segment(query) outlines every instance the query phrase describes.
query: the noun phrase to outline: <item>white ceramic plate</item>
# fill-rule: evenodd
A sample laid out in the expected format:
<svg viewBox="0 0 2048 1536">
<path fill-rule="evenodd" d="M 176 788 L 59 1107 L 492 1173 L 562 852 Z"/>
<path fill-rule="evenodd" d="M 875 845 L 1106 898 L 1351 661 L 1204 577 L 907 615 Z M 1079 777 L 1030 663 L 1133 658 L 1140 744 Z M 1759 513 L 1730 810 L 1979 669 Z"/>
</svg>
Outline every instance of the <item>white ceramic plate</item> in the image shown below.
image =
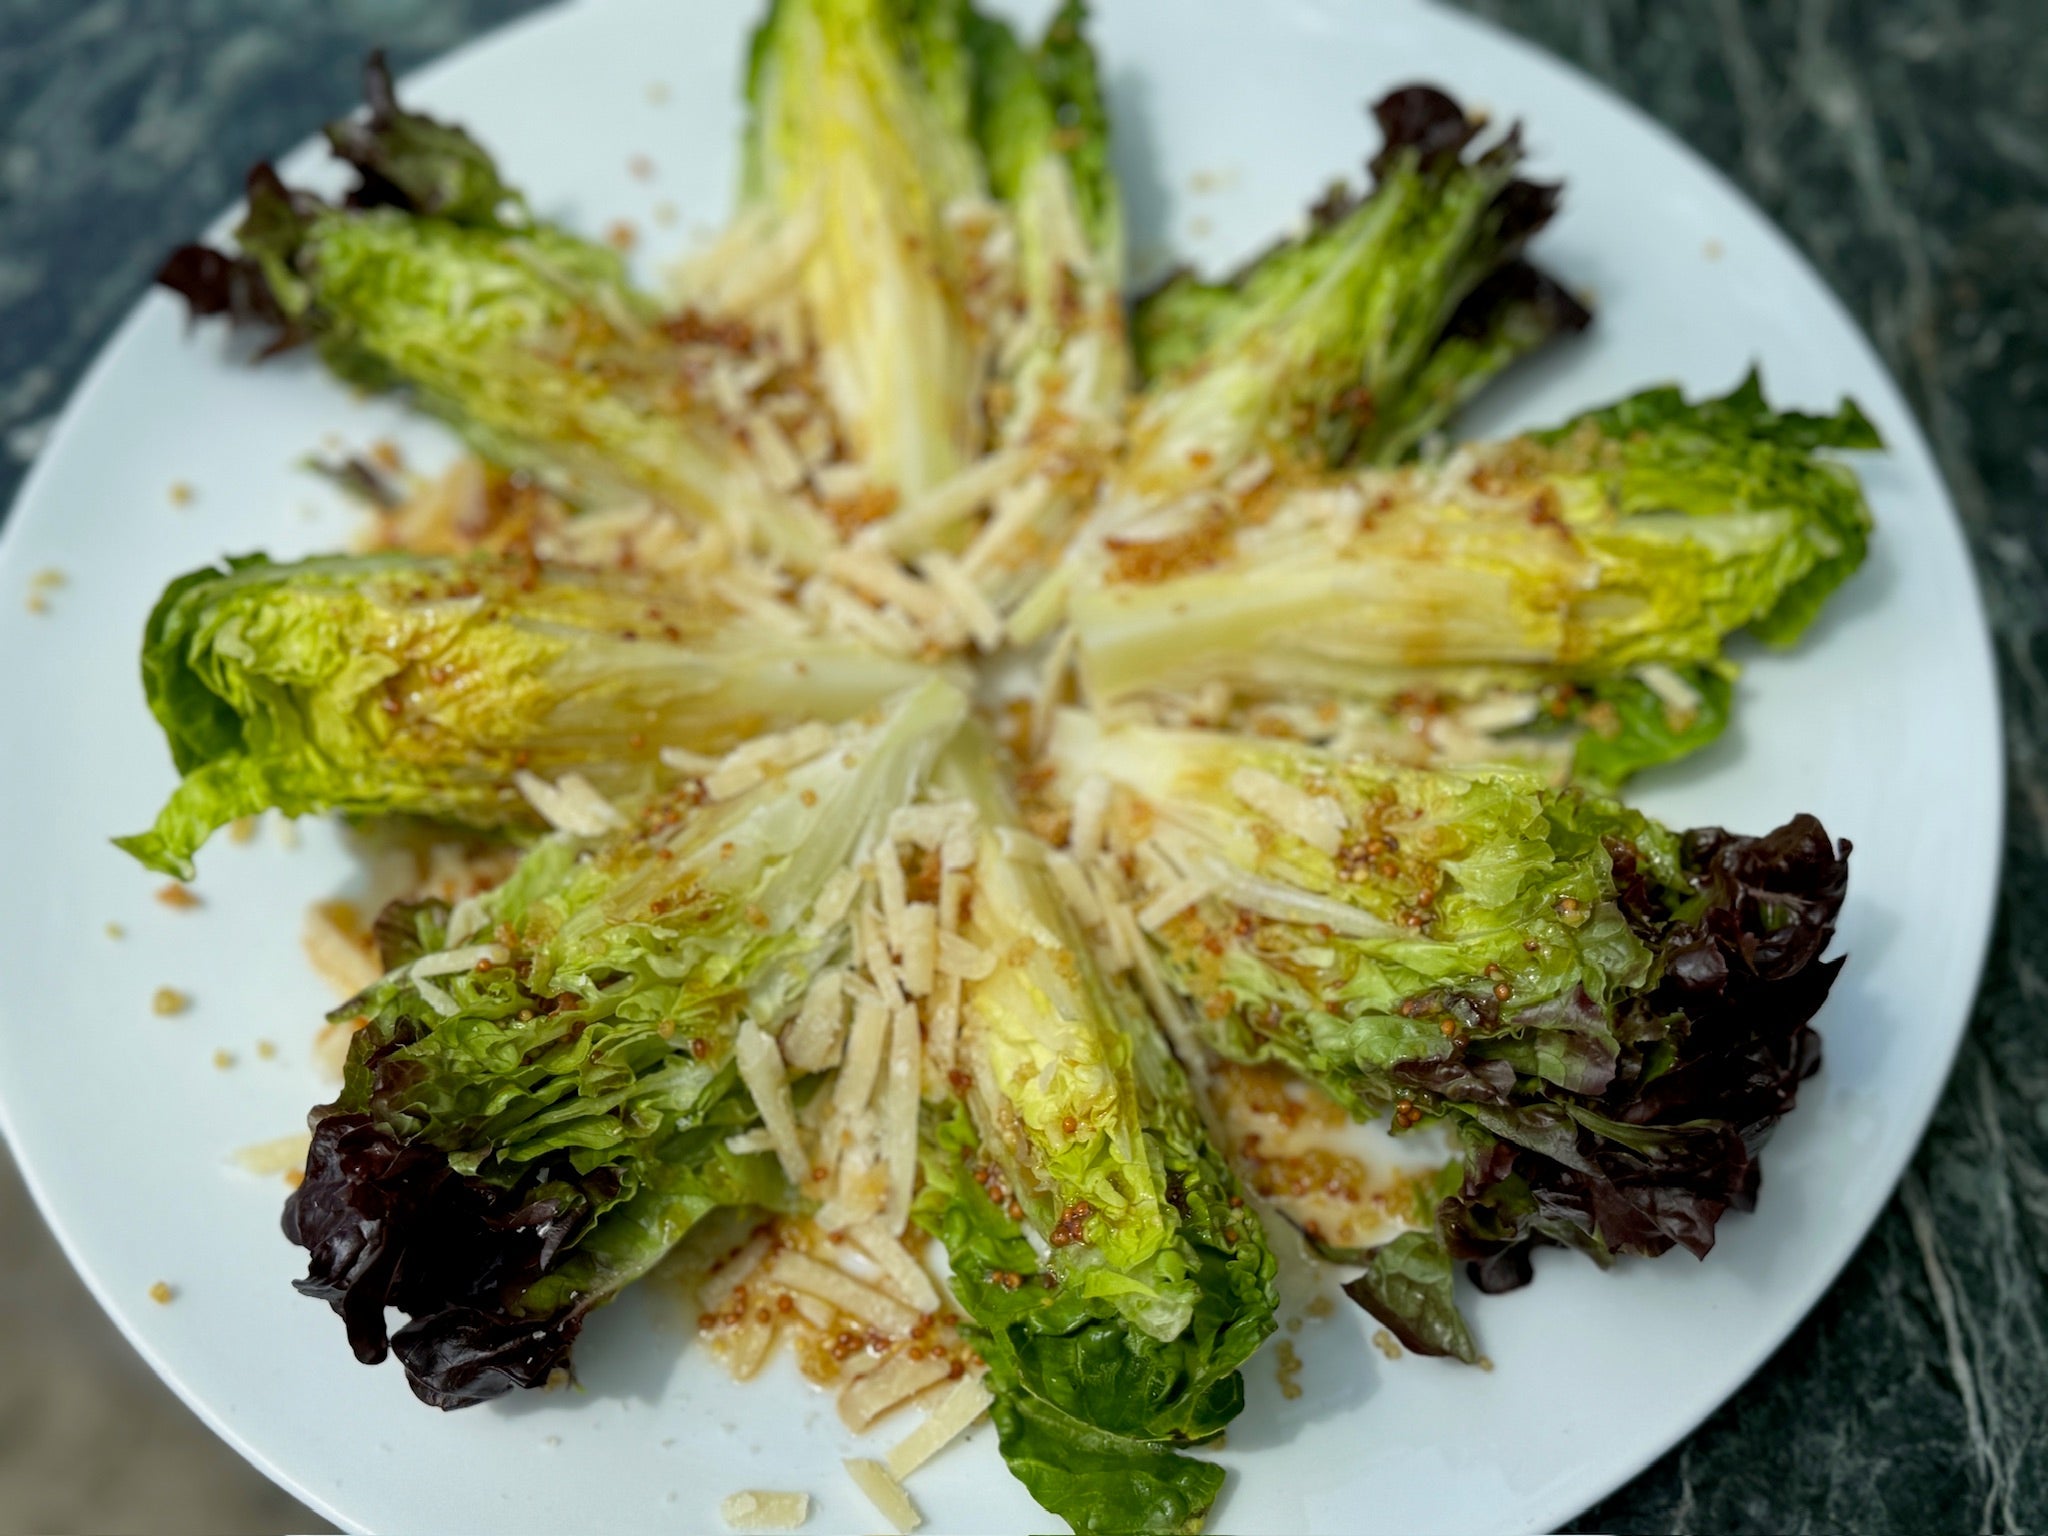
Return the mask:
<svg viewBox="0 0 2048 1536">
<path fill-rule="evenodd" d="M 1495 392 L 1474 429 L 1544 422 L 1656 380 L 1718 391 L 1759 361 L 1775 401 L 1819 409 L 1853 393 L 1892 444 L 1866 471 L 1881 530 L 1869 564 L 1795 654 L 1754 659 L 1728 740 L 1642 789 L 1646 807 L 1668 818 L 1761 830 L 1806 809 L 1857 845 L 1841 941 L 1854 956 L 1821 1020 L 1828 1062 L 1771 1148 L 1761 1212 L 1726 1220 L 1712 1260 L 1627 1264 L 1611 1275 L 1553 1254 L 1530 1289 L 1471 1308 L 1496 1370 L 1379 1356 L 1349 1308 L 1296 1334 L 1305 1393 L 1283 1400 L 1270 1354 L 1248 1368 L 1249 1405 L 1221 1457 L 1234 1473 L 1213 1524 L 1227 1531 L 1535 1530 L 1562 1522 L 1671 1446 L 1754 1370 L 1822 1293 L 1884 1203 L 1933 1106 L 1965 1020 L 1987 936 L 1999 844 L 2001 741 L 1984 623 L 1955 518 L 1922 437 L 1866 340 L 1790 245 L 1714 173 L 1643 117 L 1525 44 L 1420 2 L 1101 0 L 1099 18 L 1138 250 L 1220 264 L 1258 247 L 1377 146 L 1361 104 L 1415 77 L 1526 124 L 1541 172 L 1570 178 L 1565 213 L 1539 245 L 1545 263 L 1598 296 L 1597 328 Z M 331 432 L 358 446 L 388 434 L 430 459 L 446 444 L 384 403 L 357 403 L 301 360 L 249 370 L 160 293 L 145 299 L 90 373 L 37 464 L 0 544 L 0 1030 L 0 1116 L 45 1212 L 99 1298 L 158 1371 L 250 1460 L 334 1521 L 368 1530 L 710 1529 L 722 1494 L 747 1486 L 809 1489 L 813 1532 L 874 1528 L 877 1519 L 836 1465 L 856 1444 L 789 1368 L 742 1389 L 691 1347 L 680 1301 L 637 1295 L 597 1317 L 577 1355 L 584 1389 L 440 1415 L 412 1400 L 397 1369 L 357 1366 L 331 1313 L 290 1290 L 304 1257 L 277 1233 L 280 1186 L 230 1169 L 230 1149 L 290 1132 L 326 1090 L 305 1050 L 327 998 L 299 954 L 302 910 L 348 884 L 351 864 L 330 829 L 309 824 L 302 848 L 220 841 L 203 856 L 200 911 L 175 913 L 106 837 L 147 824 L 174 777 L 134 676 L 143 616 L 167 578 L 228 551 L 296 555 L 341 543 L 351 514 L 293 465 Z M 467 49 L 408 83 L 412 100 L 473 124 L 545 210 L 590 231 L 626 216 L 662 254 L 725 215 L 730 195 L 741 49 L 752 0 L 607 0 L 550 11 Z M 1005 1473 L 986 1428 L 918 1474 L 914 1493 L 937 1530 L 1044 1529 L 1048 1522 Z M 42 616 L 23 609 L 35 572 L 67 573 Z M 160 983 L 192 993 L 190 1013 L 152 1016 Z"/>
</svg>

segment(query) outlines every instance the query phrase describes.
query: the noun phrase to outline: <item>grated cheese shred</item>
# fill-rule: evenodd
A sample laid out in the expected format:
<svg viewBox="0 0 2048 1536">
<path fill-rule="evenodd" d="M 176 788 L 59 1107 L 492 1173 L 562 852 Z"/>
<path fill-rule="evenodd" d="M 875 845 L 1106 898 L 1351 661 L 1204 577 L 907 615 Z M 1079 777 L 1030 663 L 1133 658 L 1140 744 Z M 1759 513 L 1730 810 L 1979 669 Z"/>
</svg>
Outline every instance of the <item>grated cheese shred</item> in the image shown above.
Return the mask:
<svg viewBox="0 0 2048 1536">
<path fill-rule="evenodd" d="M 745 1532 L 768 1532 L 791 1531 L 801 1526 L 808 1518 L 810 1500 L 806 1493 L 745 1490 L 727 1496 L 720 1504 L 720 1517 L 729 1529 Z"/>
<path fill-rule="evenodd" d="M 785 1176 L 799 1189 L 808 1182 L 811 1163 L 798 1133 L 785 1064 L 774 1041 L 749 1018 L 741 1027 L 734 1045 L 735 1060 L 740 1077 L 754 1100 Z"/>
<path fill-rule="evenodd" d="M 1231 793 L 1250 809 L 1270 819 L 1282 829 L 1325 854 L 1334 856 L 1341 846 L 1347 822 L 1341 805 L 1329 796 L 1309 793 L 1259 769 L 1241 768 L 1233 773 L 1229 782 Z"/>
<path fill-rule="evenodd" d="M 855 1483 L 900 1536 L 908 1536 L 922 1525 L 922 1518 L 902 1486 L 881 1462 L 864 1458 L 849 1458 L 842 1463 Z"/>
<path fill-rule="evenodd" d="M 578 836 L 597 836 L 624 825 L 623 816 L 581 775 L 571 771 L 552 784 L 528 770 L 520 769 L 514 775 L 515 785 L 534 810 L 555 830 Z"/>
<path fill-rule="evenodd" d="M 885 1462 L 890 1474 L 900 1482 L 973 1426 L 987 1410 L 994 1399 L 979 1375 L 967 1375 L 940 1400 L 921 1424 L 887 1453 Z"/>
</svg>

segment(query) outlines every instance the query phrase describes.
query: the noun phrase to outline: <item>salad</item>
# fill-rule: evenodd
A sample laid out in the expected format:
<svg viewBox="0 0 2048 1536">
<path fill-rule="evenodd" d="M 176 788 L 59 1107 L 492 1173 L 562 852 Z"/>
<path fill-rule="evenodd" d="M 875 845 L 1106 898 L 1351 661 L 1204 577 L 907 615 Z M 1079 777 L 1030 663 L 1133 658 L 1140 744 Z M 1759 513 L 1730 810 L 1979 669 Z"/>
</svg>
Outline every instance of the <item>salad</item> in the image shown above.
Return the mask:
<svg viewBox="0 0 2048 1536">
<path fill-rule="evenodd" d="M 919 1522 L 906 1479 L 984 1415 L 1019 1482 L 1075 1531 L 1199 1531 L 1225 1479 L 1203 1455 L 1245 1407 L 1243 1367 L 1277 1331 L 1282 1252 L 1332 1265 L 1392 1348 L 1484 1365 L 1482 1293 L 1530 1284 L 1537 1247 L 1572 1249 L 1597 1264 L 1711 1249 L 1720 1217 L 1755 1205 L 1764 1143 L 1814 1069 L 1850 850 L 1807 815 L 1760 834 L 1665 828 L 1617 798 L 1630 779 L 1713 741 L 1741 702 L 1735 636 L 1790 647 L 1864 558 L 1872 519 L 1844 454 L 1881 446 L 1860 411 L 1779 412 L 1754 377 L 1718 400 L 1660 387 L 1507 441 L 1458 442 L 1458 411 L 1506 369 L 1596 322 L 1530 251 L 1564 194 L 1522 176 L 1522 145 L 1423 84 L 1384 97 L 1369 174 L 1235 274 L 1178 273 L 1131 300 L 1107 106 L 1079 0 L 1031 38 L 960 0 L 771 0 L 748 49 L 740 200 L 724 230 L 650 291 L 611 246 L 548 222 L 469 132 L 404 108 L 373 55 L 365 111 L 326 130 L 354 188 L 322 199 L 257 166 L 233 249 L 180 248 L 158 278 L 210 315 L 446 422 L 467 451 L 435 479 L 366 457 L 327 467 L 368 507 L 358 548 L 285 564 L 253 552 L 172 581 L 146 625 L 142 681 L 182 779 L 152 826 L 118 841 L 148 868 L 190 880 L 212 834 L 261 812 L 330 813 L 453 850 L 356 930 L 328 923 L 351 979 L 328 1029 L 345 1050 L 334 1099 L 313 1109 L 283 1227 L 359 1361 L 397 1363 L 424 1403 L 450 1410 L 569 1381 L 585 1320 L 628 1285 L 690 1277 L 702 1341 L 742 1380 L 787 1353 L 856 1434 L 922 1420 L 847 1472 L 900 1530 Z M 753 1529 L 802 1523 L 801 1492 L 742 1490 L 726 1514 Z"/>
</svg>

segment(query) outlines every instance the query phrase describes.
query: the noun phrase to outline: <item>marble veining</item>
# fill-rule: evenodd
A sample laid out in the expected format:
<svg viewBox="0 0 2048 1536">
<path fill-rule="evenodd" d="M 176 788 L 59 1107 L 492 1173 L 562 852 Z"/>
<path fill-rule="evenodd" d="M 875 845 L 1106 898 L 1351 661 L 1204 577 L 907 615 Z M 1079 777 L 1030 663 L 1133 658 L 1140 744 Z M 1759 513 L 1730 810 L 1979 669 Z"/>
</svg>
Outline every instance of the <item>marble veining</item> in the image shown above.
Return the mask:
<svg viewBox="0 0 2048 1536">
<path fill-rule="evenodd" d="M 2020 1531 L 2048 1524 L 2048 1287 L 2048 1061 L 2038 1021 L 2048 1006 L 2048 936 L 2031 917 L 2048 898 L 2048 445 L 2038 439 L 2048 379 L 2048 36 L 2039 0 L 1463 0 L 1463 5 L 1565 56 L 1633 99 L 1723 168 L 1790 232 L 1865 324 L 1928 429 L 1966 524 L 1997 639 L 2009 733 L 2008 851 L 2000 919 L 1976 1017 L 1932 1130 L 1887 1213 L 1824 1302 L 1760 1374 L 1680 1447 L 1574 1525 L 1584 1531 Z M 524 0 L 10 0 L 0 7 L 0 506 L 8 502 L 68 391 L 143 286 L 169 235 L 196 228 L 234 196 L 244 168 L 352 102 L 360 49 L 381 40 L 402 69 L 531 8 Z M 287 1519 L 275 1494 L 217 1506 L 218 1526 Z M 15 1435 L 0 1436 L 0 1476 L 26 1477 Z M 32 1263 L 18 1269 L 57 1293 L 68 1277 Z M 31 1524 L 94 1523 L 45 1504 Z M 17 1313 L 0 1319 L 0 1354 L 14 1358 Z"/>
</svg>

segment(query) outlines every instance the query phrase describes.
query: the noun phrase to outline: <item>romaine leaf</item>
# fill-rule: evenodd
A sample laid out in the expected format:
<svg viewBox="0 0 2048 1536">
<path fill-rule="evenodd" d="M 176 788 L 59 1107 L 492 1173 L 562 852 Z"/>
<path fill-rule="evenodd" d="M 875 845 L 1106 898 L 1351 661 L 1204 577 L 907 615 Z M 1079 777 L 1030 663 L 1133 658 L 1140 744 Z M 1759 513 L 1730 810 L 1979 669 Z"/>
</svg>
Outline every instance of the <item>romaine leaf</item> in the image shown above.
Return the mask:
<svg viewBox="0 0 2048 1536">
<path fill-rule="evenodd" d="M 1458 1128 L 1465 1178 L 1435 1206 L 1436 1239 L 1491 1289 L 1525 1281 L 1531 1245 L 1565 1243 L 1604 1263 L 1621 1253 L 1655 1256 L 1676 1245 L 1704 1255 L 1721 1213 L 1754 1204 L 1760 1147 L 1819 1059 L 1811 1022 L 1842 962 L 1823 959 L 1844 894 L 1847 856 L 1809 816 L 1758 839 L 1709 830 L 1676 836 L 1619 804 L 1509 768 L 1430 773 L 1239 736 L 1130 727 L 1099 731 L 1069 715 L 1055 729 L 1051 760 L 1067 786 L 1097 777 L 1112 787 L 1111 844 L 1138 871 L 1133 903 L 1146 908 L 1177 880 L 1188 904 L 1155 923 L 1152 938 L 1167 978 L 1211 1048 L 1233 1061 L 1277 1061 L 1316 1080 L 1362 1119 L 1391 1113 L 1396 1131 L 1436 1118 Z M 1434 1250 L 1418 1238 L 1375 1261 L 1358 1297 L 1435 1346 L 1457 1343 Z"/>
<path fill-rule="evenodd" d="M 1003 958 L 988 975 L 963 983 L 958 1051 L 950 1073 L 1019 1208 L 1056 1250 L 1052 1264 L 1063 1288 L 1107 1301 L 1130 1326 L 1164 1344 L 1180 1339 L 1191 1326 L 1237 1330 L 1241 1308 L 1235 1300 L 1211 1314 L 1204 1309 L 1216 1295 L 1239 1291 L 1252 1308 L 1245 1354 L 1271 1322 L 1260 1316 L 1258 1276 L 1272 1264 L 1256 1223 L 1231 1219 L 1228 1202 L 1237 1194 L 1193 1111 L 1191 1090 L 1134 987 L 1098 966 L 1045 865 L 1045 849 L 1020 829 L 1006 793 L 994 779 L 987 740 L 967 732 L 938 770 L 941 785 L 978 807 L 980 839 L 964 933 L 982 952 Z M 1134 1387 L 1122 1406 L 1162 1434 L 1190 1432 Z"/>
<path fill-rule="evenodd" d="M 1392 463 L 1413 455 L 1445 430 L 1462 407 L 1514 363 L 1560 338 L 1585 330 L 1593 318 L 1581 300 L 1528 262 L 1517 260 L 1495 270 L 1459 304 L 1438 340 L 1407 386 L 1390 400 L 1381 397 L 1372 427 L 1373 450 L 1354 456 L 1361 462 Z"/>
<path fill-rule="evenodd" d="M 1040 1501 L 1082 1530 L 1179 1529 L 1206 1508 L 1221 1477 L 1214 1468 L 1166 1459 L 1160 1448 L 1211 1440 L 1243 1407 L 1240 1366 L 1274 1328 L 1274 1259 L 1226 1164 L 1207 1139 L 1186 1078 L 1133 987 L 1100 967 L 1059 896 L 1043 847 L 1024 832 L 989 766 L 990 742 L 968 732 L 938 769 L 938 787 L 974 805 L 981 825 L 963 933 L 979 951 L 1002 958 L 987 975 L 963 982 L 957 1048 L 945 1077 L 958 1097 L 950 1106 L 929 1106 L 915 1220 L 948 1248 L 954 1294 L 972 1321 L 969 1335 L 990 1367 L 1005 1451 Z M 1074 1477 L 1056 1477 L 1043 1461 L 1063 1446 L 1078 1454 Z M 1118 1457 L 1129 1461 L 1128 1486 L 1112 1475 Z"/>
<path fill-rule="evenodd" d="M 352 200 L 360 206 L 389 206 L 466 225 L 522 225 L 531 219 L 522 194 L 503 180 L 491 155 L 464 129 L 403 108 L 398 102 L 383 50 L 372 50 L 365 63 L 363 85 L 367 116 L 330 123 L 324 132 L 336 156 L 355 168 L 362 181 Z"/>
<path fill-rule="evenodd" d="M 1109 1299 L 1083 1295 L 1041 1262 L 1021 1223 L 993 1200 L 982 1145 L 962 1105 L 929 1109 L 923 1152 L 924 1181 L 912 1218 L 943 1243 L 951 1261 L 953 1293 L 972 1321 L 963 1330 L 987 1363 L 1002 1452 L 1009 1466 L 1042 1505 L 1080 1531 L 1197 1531 L 1224 1478 L 1220 1469 L 1170 1448 L 1215 1437 L 1243 1406 L 1242 1385 L 1235 1368 L 1273 1328 L 1272 1259 L 1264 1250 L 1236 1293 L 1222 1287 L 1180 1339 L 1162 1342 L 1129 1326 Z M 1248 1211 L 1231 1211 L 1245 1233 L 1257 1231 Z M 1240 1313 L 1238 1323 L 1216 1329 L 1228 1310 Z"/>
<path fill-rule="evenodd" d="M 1749 630 L 1773 645 L 1791 644 L 1808 627 L 1829 595 L 1860 566 L 1867 550 L 1871 516 L 1853 472 L 1817 451 L 1879 451 L 1883 440 L 1856 403 L 1846 400 L 1828 416 L 1773 411 L 1764 397 L 1759 374 L 1753 370 L 1730 395 L 1690 403 L 1675 387 L 1647 390 L 1538 437 L 1604 481 L 1625 533 L 1631 518 L 1680 513 L 1693 517 L 1745 514 L 1758 518 L 1795 514 L 1804 550 L 1775 576 L 1782 582 L 1768 606 L 1747 621 Z"/>
<path fill-rule="evenodd" d="M 685 517 L 728 529 L 737 539 L 807 569 L 821 561 L 834 543 L 830 526 L 811 492 L 757 458 L 748 429 L 700 374 L 787 369 L 767 339 L 730 325 L 709 336 L 686 315 L 671 323 L 630 283 L 618 253 L 534 218 L 484 150 L 465 131 L 398 108 L 380 57 L 366 71 L 369 117 L 330 126 L 330 144 L 359 173 L 359 185 L 339 206 L 286 186 L 267 164 L 251 172 L 235 258 L 194 245 L 172 253 L 157 279 L 187 297 L 194 313 L 280 328 L 280 344 L 311 337 L 332 370 L 360 388 L 407 390 L 416 404 L 451 423 L 481 455 L 503 466 L 526 470 L 578 503 L 650 497 Z"/>
<path fill-rule="evenodd" d="M 1853 404 L 1828 419 L 1769 412 L 1752 379 L 1728 398 L 1688 404 L 1673 390 L 1655 389 L 1541 435 L 1464 448 L 1443 463 L 1351 475 L 1262 478 L 1096 534 L 1072 556 L 1065 599 L 1089 696 L 1099 704 L 1223 693 L 1231 701 L 1317 707 L 1362 704 L 1399 716 L 1403 699 L 1522 695 L 1533 717 L 1548 695 L 1579 693 L 1565 720 L 1606 740 L 1581 746 L 1581 764 L 1605 782 L 1704 743 L 1726 722 L 1727 636 L 1745 628 L 1777 644 L 1791 641 L 1864 556 L 1871 518 L 1853 473 L 1817 451 L 1869 447 L 1875 440 Z M 1670 717 L 1658 722 L 1652 693 Z"/>
<path fill-rule="evenodd" d="M 1003 441 L 1059 436 L 1076 419 L 1119 427 L 1132 377 L 1123 301 L 1125 247 L 1121 201 L 1110 160 L 1109 121 L 1081 0 L 1065 0 L 1036 48 L 1026 51 L 1002 22 L 973 15 L 976 138 L 987 163 L 991 191 L 1010 213 L 1017 240 L 1023 311 L 1020 328 L 1005 338 L 996 360 L 995 387 L 1001 396 L 990 415 Z"/>
<path fill-rule="evenodd" d="M 1717 739 L 1727 726 L 1733 703 L 1733 681 L 1726 667 L 1698 667 L 1677 676 L 1690 701 L 1675 701 L 1636 677 L 1600 680 L 1576 698 L 1570 713 L 1577 731 L 1572 754 L 1572 776 L 1588 787 L 1613 790 L 1638 771 L 1681 758 Z"/>
<path fill-rule="evenodd" d="M 1516 179 L 1522 155 L 1518 132 L 1467 158 L 1482 129 L 1452 99 L 1429 86 L 1410 86 L 1389 95 L 1374 110 L 1387 142 L 1371 164 L 1376 185 L 1364 198 L 1337 190 L 1314 210 L 1308 233 L 1281 243 L 1219 284 L 1180 273 L 1139 304 L 1136 328 L 1139 361 L 1149 380 L 1134 423 L 1134 480 L 1172 484 L 1209 465 L 1225 471 L 1255 454 L 1314 467 L 1397 460 L 1504 366 L 1563 331 L 1583 328 L 1588 312 L 1556 286 L 1517 267 L 1518 253 L 1555 211 L 1559 189 Z"/>
<path fill-rule="evenodd" d="M 585 1314 L 645 1271 L 708 1210 L 724 1204 L 795 1205 L 772 1156 L 731 1152 L 727 1138 L 757 1120 L 733 1062 L 733 1042 L 745 1020 L 772 1031 L 794 1015 L 814 974 L 851 952 L 849 919 L 816 910 L 830 881 L 868 853 L 893 812 L 911 799 L 966 708 L 959 691 L 937 682 L 902 697 L 876 724 L 846 727 L 816 756 L 731 798 L 708 803 L 697 784 L 651 800 L 627 828 L 596 840 L 554 836 L 535 846 L 504 886 L 446 916 L 416 909 L 385 928 L 409 948 L 414 940 L 448 945 L 397 968 L 335 1015 L 356 1024 L 340 1099 L 316 1111 L 306 1178 L 286 1206 L 285 1233 L 311 1255 L 303 1292 L 331 1302 L 365 1363 L 395 1348 L 421 1398 L 451 1408 L 545 1381 L 564 1362 Z M 411 1319 L 387 1339 L 385 1311 L 394 1306 Z"/>
<path fill-rule="evenodd" d="M 884 0 L 775 0 L 752 42 L 744 180 L 749 200 L 815 231 L 799 278 L 831 398 L 865 465 L 877 481 L 909 499 L 963 470 L 984 448 L 980 385 L 988 339 L 970 304 L 978 248 L 974 209 L 987 204 L 986 176 L 970 129 L 971 63 L 961 37 L 961 5 L 904 6 Z"/>
<path fill-rule="evenodd" d="M 1063 1413 L 1043 1399 L 1026 1394 L 999 1395 L 990 1410 L 1006 1465 L 1038 1503 L 1084 1536 L 1146 1532 L 1199 1533 L 1225 1480 L 1224 1470 L 1215 1463 L 1105 1433 Z"/>
<path fill-rule="evenodd" d="M 874 533 L 909 561 L 959 554 L 994 612 L 1009 614 L 1037 584 L 1093 505 L 1111 456 L 1121 443 L 1132 377 L 1123 292 L 1125 256 L 1122 210 L 1109 156 L 1109 123 L 1080 0 L 1067 0 L 1035 47 L 1021 42 L 1006 23 L 963 7 L 957 23 L 970 67 L 969 132 L 986 168 L 991 207 L 976 292 L 990 334 L 980 413 L 992 450 L 932 494 L 908 499 L 877 523 Z M 977 536 L 999 526 L 1003 534 L 985 547 Z"/>
<path fill-rule="evenodd" d="M 1454 1263 L 1439 1234 L 1433 1228 L 1405 1233 L 1371 1253 L 1364 1272 L 1344 1285 L 1345 1294 L 1389 1329 L 1405 1348 L 1426 1356 L 1452 1356 L 1468 1364 L 1478 1362 L 1478 1352 L 1454 1296 Z"/>
<path fill-rule="evenodd" d="M 257 555 L 188 574 L 169 585 L 146 627 L 142 664 L 145 691 L 184 779 L 150 831 L 118 842 L 151 868 L 190 878 L 192 854 L 226 821 L 274 807 L 288 813 L 417 814 L 484 828 L 535 826 L 514 776 L 580 771 L 604 794 L 635 794 L 675 778 L 660 765 L 662 746 L 719 754 L 755 732 L 852 716 L 933 675 L 927 668 L 866 652 L 860 645 L 767 623 L 718 595 L 713 585 L 539 566 L 519 558 L 455 560 L 389 554 L 274 565 Z"/>
<path fill-rule="evenodd" d="M 1083 0 L 1063 0 L 1036 48 L 1026 52 L 1004 22 L 969 11 L 966 18 L 974 59 L 974 133 L 987 165 L 991 191 L 1006 202 L 1019 203 L 1030 180 L 1051 156 L 1057 158 L 1069 179 L 1077 215 L 1089 246 L 1101 253 L 1122 251 L 1122 203 L 1110 156 L 1110 124 L 1094 52 L 1086 37 L 1088 8 Z"/>
</svg>

